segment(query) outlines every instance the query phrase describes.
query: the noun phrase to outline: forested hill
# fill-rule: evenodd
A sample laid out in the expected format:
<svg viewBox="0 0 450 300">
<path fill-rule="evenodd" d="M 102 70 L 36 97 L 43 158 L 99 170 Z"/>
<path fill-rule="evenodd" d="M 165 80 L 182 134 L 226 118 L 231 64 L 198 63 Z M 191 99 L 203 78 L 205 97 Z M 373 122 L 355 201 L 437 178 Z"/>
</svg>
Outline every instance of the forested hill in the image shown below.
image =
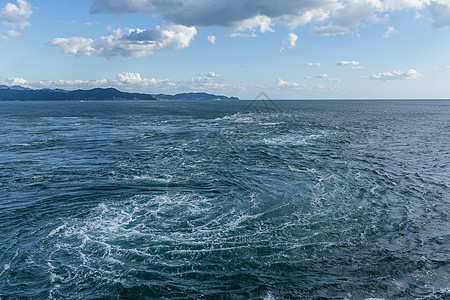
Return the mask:
<svg viewBox="0 0 450 300">
<path fill-rule="evenodd" d="M 58 89 L 44 89 L 36 90 L 20 86 L 10 86 L 0 85 L 0 101 L 9 101 L 20 100 L 24 101 L 43 100 L 125 100 L 239 100 L 238 98 L 234 97 L 219 96 L 206 93 L 184 93 L 173 95 L 160 94 L 156 95 L 137 93 L 122 92 L 114 88 L 97 88 L 89 90 L 78 90 L 70 91 Z"/>
</svg>

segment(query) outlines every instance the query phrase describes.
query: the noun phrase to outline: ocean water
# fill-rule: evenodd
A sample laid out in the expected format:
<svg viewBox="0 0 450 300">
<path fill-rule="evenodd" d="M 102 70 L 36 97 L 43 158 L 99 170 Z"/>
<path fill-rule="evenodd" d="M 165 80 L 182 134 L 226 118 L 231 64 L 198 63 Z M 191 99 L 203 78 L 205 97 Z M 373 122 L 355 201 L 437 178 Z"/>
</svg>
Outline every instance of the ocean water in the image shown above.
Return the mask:
<svg viewBox="0 0 450 300">
<path fill-rule="evenodd" d="M 206 102 L 0 102 L 0 299 L 7 299 L 329 299 L 450 299 L 450 101 L 348 101 Z"/>
</svg>

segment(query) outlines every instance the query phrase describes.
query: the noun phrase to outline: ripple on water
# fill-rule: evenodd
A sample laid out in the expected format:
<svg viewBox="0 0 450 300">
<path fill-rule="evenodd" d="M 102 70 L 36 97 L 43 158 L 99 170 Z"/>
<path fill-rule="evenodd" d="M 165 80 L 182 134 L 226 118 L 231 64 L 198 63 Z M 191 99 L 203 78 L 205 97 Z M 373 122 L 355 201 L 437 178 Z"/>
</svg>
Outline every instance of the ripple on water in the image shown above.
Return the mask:
<svg viewBox="0 0 450 300">
<path fill-rule="evenodd" d="M 0 111 L 0 136 L 4 142 L 0 147 L 0 201 L 0 298 L 105 298 L 244 299 L 449 299 L 450 270 L 448 148 L 448 106 L 412 103 L 356 102 L 282 102 L 283 112 L 249 112 L 246 104 L 208 103 L 142 103 L 113 102 L 105 103 L 65 103 L 46 103 L 32 112 L 15 103 Z"/>
</svg>

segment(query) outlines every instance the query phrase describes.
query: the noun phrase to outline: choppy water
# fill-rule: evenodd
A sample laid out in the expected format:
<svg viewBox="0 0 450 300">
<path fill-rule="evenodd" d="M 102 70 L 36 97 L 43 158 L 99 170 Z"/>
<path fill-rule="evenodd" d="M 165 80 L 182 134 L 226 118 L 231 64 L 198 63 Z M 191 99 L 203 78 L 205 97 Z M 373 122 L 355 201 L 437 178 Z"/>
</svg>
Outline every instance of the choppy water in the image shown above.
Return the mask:
<svg viewBox="0 0 450 300">
<path fill-rule="evenodd" d="M 0 298 L 71 299 L 125 298 L 222 299 L 450 299 L 450 154 L 450 101 L 279 102 L 259 103 L 240 102 L 0 102 Z"/>
</svg>

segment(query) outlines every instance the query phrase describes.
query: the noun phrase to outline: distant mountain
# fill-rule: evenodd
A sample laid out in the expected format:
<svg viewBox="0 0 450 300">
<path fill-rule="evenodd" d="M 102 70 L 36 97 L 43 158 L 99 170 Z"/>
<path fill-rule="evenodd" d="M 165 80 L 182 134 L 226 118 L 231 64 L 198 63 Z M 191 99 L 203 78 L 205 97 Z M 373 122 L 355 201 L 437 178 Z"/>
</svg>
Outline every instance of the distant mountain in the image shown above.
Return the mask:
<svg viewBox="0 0 450 300">
<path fill-rule="evenodd" d="M 101 89 L 103 88 L 97 88 L 89 90 L 77 90 L 73 91 L 55 90 L 44 89 L 42 90 L 33 90 L 25 88 L 14 87 L 4 88 L 0 89 L 0 100 L 77 100 L 156 100 L 154 97 L 148 94 L 130 93 L 118 91 L 117 89 L 111 88 Z"/>
<path fill-rule="evenodd" d="M 163 94 L 153 95 L 157 100 L 239 100 L 239 98 L 235 97 L 231 97 L 221 96 L 204 93 L 180 93 L 182 94 L 171 95 L 167 95 Z"/>
<path fill-rule="evenodd" d="M 19 91 L 19 90 L 21 91 L 26 90 L 30 90 L 32 89 L 28 88 L 17 85 L 12 86 L 0 85 L 0 90 L 3 89 L 7 89 Z"/>
<path fill-rule="evenodd" d="M 114 88 L 97 88 L 89 90 L 79 90 L 69 91 L 58 89 L 48 89 L 34 90 L 19 86 L 10 86 L 0 85 L 0 101 L 17 100 L 24 100 L 28 101 L 39 100 L 240 100 L 235 97 L 218 96 L 205 93 L 186 93 L 174 95 L 166 95 L 162 94 L 156 95 L 122 92 Z"/>
</svg>

